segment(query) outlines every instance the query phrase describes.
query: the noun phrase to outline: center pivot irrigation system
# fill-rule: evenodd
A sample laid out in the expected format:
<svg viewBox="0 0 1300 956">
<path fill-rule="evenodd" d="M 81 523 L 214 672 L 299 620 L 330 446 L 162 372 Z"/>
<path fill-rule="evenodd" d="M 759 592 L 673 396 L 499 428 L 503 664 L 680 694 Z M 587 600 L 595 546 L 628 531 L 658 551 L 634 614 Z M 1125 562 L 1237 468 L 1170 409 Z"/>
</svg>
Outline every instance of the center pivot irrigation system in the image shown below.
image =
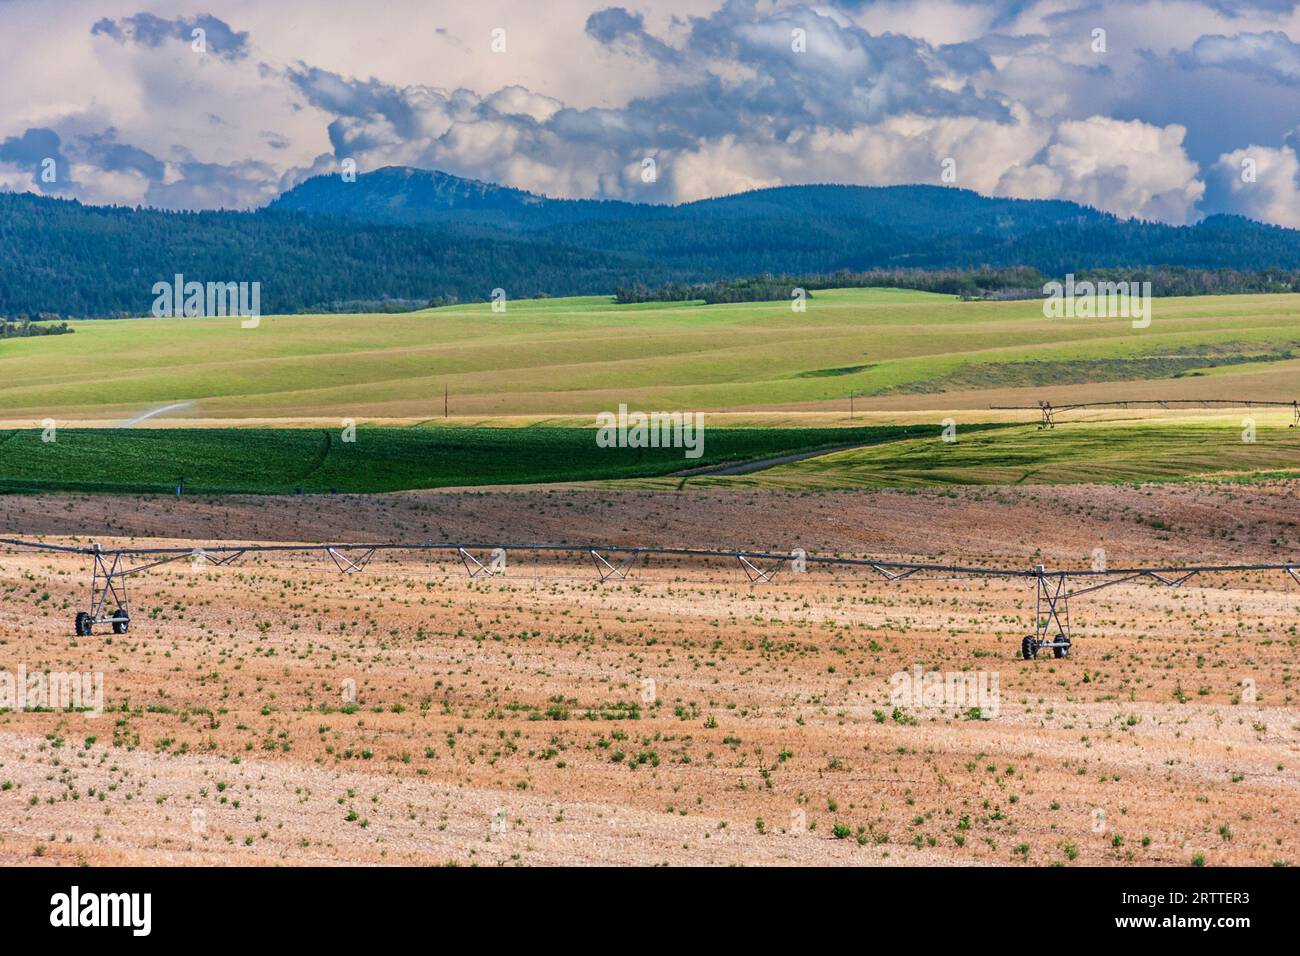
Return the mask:
<svg viewBox="0 0 1300 956">
<path fill-rule="evenodd" d="M 1055 413 L 1080 409 L 1111 407 L 1164 407 L 1177 406 L 1212 407 L 1220 406 L 1237 407 L 1284 407 L 1293 409 L 1293 421 L 1289 427 L 1300 427 L 1300 401 L 1271 401 L 1212 399 L 1142 399 L 1075 403 L 1055 405 L 1048 401 L 1041 401 L 1035 406 L 990 406 L 990 410 L 1038 410 L 1041 415 L 1039 429 L 1055 428 Z"/>
<path fill-rule="evenodd" d="M 1035 633 L 1024 637 L 1020 646 L 1024 659 L 1035 659 L 1040 649 L 1051 648 L 1056 658 L 1067 658 L 1072 642 L 1069 599 L 1129 581 L 1146 580 L 1177 589 L 1196 575 L 1209 573 L 1283 572 L 1300 585 L 1300 561 L 1277 564 L 1202 565 L 1112 569 L 1048 569 L 1040 564 L 1029 570 L 881 560 L 866 557 L 816 556 L 798 550 L 789 554 L 773 552 L 599 545 L 407 543 L 291 544 L 218 545 L 194 548 L 162 547 L 103 548 L 99 545 L 73 546 L 0 538 L 0 546 L 88 556 L 92 562 L 90 608 L 75 615 L 75 635 L 88 637 L 96 624 L 110 624 L 114 633 L 127 633 L 131 621 L 126 578 L 156 567 L 188 559 L 199 564 L 228 565 L 251 553 L 323 553 L 341 574 L 361 573 L 381 551 L 444 552 L 461 562 L 470 578 L 493 577 L 504 570 L 506 553 L 513 550 L 556 555 L 589 555 L 600 582 L 626 578 L 633 565 L 643 556 L 736 560 L 752 586 L 770 582 L 787 565 L 797 571 L 812 565 L 869 569 L 891 582 L 926 573 L 1033 581 L 1036 590 Z M 1068 580 L 1083 579 L 1084 585 L 1070 590 Z M 486 562 L 476 555 L 487 554 Z"/>
</svg>

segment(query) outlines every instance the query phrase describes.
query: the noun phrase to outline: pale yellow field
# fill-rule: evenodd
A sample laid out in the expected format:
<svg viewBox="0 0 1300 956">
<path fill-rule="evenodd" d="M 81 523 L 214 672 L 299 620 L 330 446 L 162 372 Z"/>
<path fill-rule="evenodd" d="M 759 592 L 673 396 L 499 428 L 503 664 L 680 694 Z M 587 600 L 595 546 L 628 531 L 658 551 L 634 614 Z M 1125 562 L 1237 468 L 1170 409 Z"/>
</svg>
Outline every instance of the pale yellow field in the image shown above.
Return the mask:
<svg viewBox="0 0 1300 956">
<path fill-rule="evenodd" d="M 1038 302 L 961 302 L 949 297 L 890 290 L 816 291 L 806 313 L 794 314 L 786 303 L 615 306 L 602 297 L 514 302 L 500 315 L 482 304 L 397 315 L 269 316 L 254 329 L 241 329 L 238 319 L 144 319 L 76 323 L 74 335 L 0 341 L 7 381 L 0 391 L 0 419 L 28 422 L 49 419 L 116 423 L 162 406 L 181 404 L 166 420 L 440 420 L 447 391 L 451 415 L 466 420 L 591 416 L 624 403 L 642 409 L 847 413 L 850 407 L 899 414 L 946 410 L 982 411 L 989 405 L 1122 398 L 1299 398 L 1300 297 L 1290 295 L 1154 299 L 1151 327 L 1135 330 L 1126 319 L 1046 319 Z"/>
</svg>

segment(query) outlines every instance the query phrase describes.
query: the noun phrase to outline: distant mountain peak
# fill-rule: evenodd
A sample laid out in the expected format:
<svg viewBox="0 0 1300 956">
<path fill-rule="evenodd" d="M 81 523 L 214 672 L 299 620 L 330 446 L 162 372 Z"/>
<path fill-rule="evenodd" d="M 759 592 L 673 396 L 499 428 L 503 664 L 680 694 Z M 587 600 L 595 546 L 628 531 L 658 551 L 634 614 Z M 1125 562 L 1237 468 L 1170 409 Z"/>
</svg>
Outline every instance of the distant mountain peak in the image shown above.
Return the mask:
<svg viewBox="0 0 1300 956">
<path fill-rule="evenodd" d="M 594 210 L 610 216 L 612 207 L 634 208 L 633 204 L 585 200 L 556 200 L 512 187 L 466 178 L 442 171 L 398 166 L 389 166 L 358 175 L 352 183 L 335 174 L 312 177 L 278 197 L 269 207 L 273 209 L 342 216 L 375 223 L 414 224 L 455 221 L 513 229 L 534 229 L 574 218 L 587 218 Z"/>
<path fill-rule="evenodd" d="M 1016 230 L 1028 219 L 1041 225 L 1114 220 L 1109 214 L 1065 200 L 1034 200 L 984 196 L 969 189 L 925 184 L 880 186 L 841 184 L 805 184 L 768 187 L 673 206 L 612 200 L 555 199 L 517 188 L 462 177 L 442 171 L 390 165 L 361 175 L 349 183 L 337 175 L 320 175 L 307 180 L 275 199 L 270 208 L 347 217 L 373 223 L 404 224 L 463 222 L 514 230 L 533 230 L 585 221 L 672 217 L 689 220 L 697 217 L 808 214 L 874 222 L 886 227 L 905 219 L 926 218 L 929 222 L 922 232 L 947 233 L 958 229 L 954 221 L 976 216 L 982 220 L 980 231 Z"/>
</svg>

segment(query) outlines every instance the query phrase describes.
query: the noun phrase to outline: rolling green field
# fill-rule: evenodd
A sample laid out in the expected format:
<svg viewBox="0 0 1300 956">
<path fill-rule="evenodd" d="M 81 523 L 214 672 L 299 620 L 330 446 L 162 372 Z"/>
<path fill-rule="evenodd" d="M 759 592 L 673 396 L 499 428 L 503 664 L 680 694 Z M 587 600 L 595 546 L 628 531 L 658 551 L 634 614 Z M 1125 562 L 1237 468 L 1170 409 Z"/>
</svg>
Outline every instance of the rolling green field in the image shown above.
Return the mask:
<svg viewBox="0 0 1300 956">
<path fill-rule="evenodd" d="M 183 476 L 186 490 L 193 493 L 385 492 L 416 488 L 611 479 L 670 474 L 722 462 L 743 461 L 859 442 L 896 441 L 938 432 L 937 428 L 880 426 L 850 429 L 706 429 L 702 457 L 686 460 L 681 449 L 598 448 L 593 428 L 425 428 L 360 427 L 353 442 L 341 441 L 341 432 L 317 429 L 59 429 L 54 442 L 44 442 L 39 430 L 0 431 L 0 491 L 80 491 L 135 493 L 168 492 Z"/>
<path fill-rule="evenodd" d="M 750 475 L 698 477 L 691 482 L 699 487 L 894 488 L 952 485 L 1095 483 L 1139 482 L 1196 479 L 1300 476 L 1300 429 L 1290 428 L 1285 416 L 1258 417 L 1253 442 L 1243 441 L 1242 417 L 1192 421 L 1086 422 L 1065 424 L 1048 431 L 1030 425 L 985 431 L 958 428 L 956 443 L 946 443 L 930 436 L 897 441 L 881 446 L 838 452 L 773 468 Z"/>
<path fill-rule="evenodd" d="M 1134 329 L 1127 319 L 1045 319 L 1039 302 L 970 302 L 905 290 L 818 290 L 800 315 L 784 303 L 615 305 L 608 296 L 512 302 L 503 314 L 479 304 L 403 314 L 263 317 L 258 328 L 242 329 L 238 319 L 143 319 L 75 323 L 75 334 L 0 340 L 0 416 L 13 430 L 0 433 L 0 490 L 166 491 L 182 475 L 193 492 L 377 492 L 401 489 L 596 480 L 682 487 L 681 472 L 719 463 L 747 462 L 852 444 L 872 445 L 738 475 L 690 476 L 687 486 L 837 488 L 985 483 L 1155 480 L 1300 472 L 1300 429 L 1288 429 L 1289 414 L 1252 410 L 1260 425 L 1256 442 L 1241 441 L 1241 413 L 1123 413 L 1120 418 L 1067 412 L 1056 431 L 1038 431 L 1035 412 L 990 413 L 988 406 L 1154 398 L 1290 401 L 1300 397 L 1300 295 L 1154 299 L 1150 328 Z M 680 449 L 601 449 L 594 442 L 595 414 L 624 405 L 640 411 L 703 411 L 710 417 L 703 459 L 685 459 Z M 77 423 L 118 424 L 165 405 L 169 411 L 140 429 L 77 428 Z M 957 443 L 939 441 L 939 424 L 953 414 L 962 423 Z M 58 441 L 46 444 L 29 426 L 49 418 L 58 425 Z M 360 422 L 356 444 L 340 441 L 342 422 Z M 873 427 L 849 420 L 848 394 Z M 451 422 L 443 421 L 444 388 L 450 392 Z"/>
<path fill-rule="evenodd" d="M 1150 481 L 1300 475 L 1300 429 L 1290 428 L 1284 415 L 1259 416 L 1254 442 L 1243 442 L 1240 420 L 1226 417 L 1200 420 L 1065 423 L 1052 430 L 1001 423 L 959 425 L 955 442 L 943 442 L 939 426 L 875 426 L 851 428 L 706 428 L 703 456 L 687 460 L 680 449 L 623 449 L 597 447 L 592 429 L 536 426 L 519 428 L 361 426 L 354 442 L 342 442 L 340 431 L 310 428 L 59 429 L 56 442 L 43 442 L 39 430 L 0 431 L 0 492 L 59 492 L 169 493 L 182 476 L 188 493 L 372 493 L 424 488 L 593 481 L 643 488 L 900 488 L 944 485 Z M 828 453 L 739 475 L 696 474 L 711 465 L 758 461 L 825 448 Z"/>
<path fill-rule="evenodd" d="M 258 328 L 242 329 L 238 319 L 139 319 L 74 323 L 76 334 L 0 341 L 0 419 L 114 422 L 172 403 L 193 403 L 167 419 L 397 419 L 411 421 L 441 418 L 446 387 L 452 416 L 484 419 L 499 415 L 590 417 L 624 403 L 645 410 L 844 409 L 852 390 L 861 408 L 983 408 L 1012 398 L 1016 403 L 1121 393 L 1126 396 L 1296 398 L 1300 387 L 1300 296 L 1276 295 L 1155 299 L 1151 327 L 1137 330 L 1125 319 L 1046 319 L 1038 302 L 961 302 L 949 297 L 907 290 L 816 290 L 804 314 L 793 313 L 788 303 L 614 305 L 608 296 L 511 302 L 503 314 L 477 304 L 404 314 L 263 317 Z"/>
</svg>

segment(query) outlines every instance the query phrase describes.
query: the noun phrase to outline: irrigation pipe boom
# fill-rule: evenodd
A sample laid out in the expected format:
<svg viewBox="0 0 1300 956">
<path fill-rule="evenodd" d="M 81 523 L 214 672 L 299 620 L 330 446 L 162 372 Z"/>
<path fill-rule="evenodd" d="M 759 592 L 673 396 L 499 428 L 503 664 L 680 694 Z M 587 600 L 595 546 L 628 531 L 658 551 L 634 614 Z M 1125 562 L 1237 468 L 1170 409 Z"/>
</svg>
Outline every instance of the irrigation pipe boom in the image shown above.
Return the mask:
<svg viewBox="0 0 1300 956">
<path fill-rule="evenodd" d="M 1199 407 L 1225 406 L 1232 407 L 1284 407 L 1293 409 L 1293 421 L 1290 427 L 1300 426 L 1300 401 L 1275 401 L 1219 399 L 1137 399 L 1127 400 L 1070 403 L 1054 405 L 1049 401 L 1041 401 L 1035 406 L 990 406 L 990 410 L 1038 410 L 1041 415 L 1039 429 L 1055 427 L 1055 414 L 1059 412 L 1090 408 L 1112 407 L 1149 406 L 1167 407 L 1173 405 L 1181 405 Z"/>
<path fill-rule="evenodd" d="M 443 552 L 461 561 L 470 578 L 496 576 L 503 568 L 506 551 L 590 555 L 600 582 L 625 578 L 633 565 L 644 556 L 736 560 L 752 585 L 767 583 L 788 564 L 868 568 L 891 582 L 925 573 L 1033 580 L 1036 593 L 1035 633 L 1024 637 L 1021 648 L 1024 659 L 1036 658 L 1039 649 L 1051 648 L 1057 658 L 1067 657 L 1072 642 L 1068 599 L 1122 583 L 1146 579 L 1167 587 L 1180 587 L 1196 575 L 1212 573 L 1283 572 L 1300 585 L 1300 562 L 1115 568 L 1024 569 L 885 560 L 866 557 L 825 556 L 781 552 L 604 545 L 457 543 L 406 543 L 402 542 L 214 545 L 209 547 L 143 547 L 109 548 L 50 544 L 20 539 L 0 538 L 0 545 L 47 552 L 87 556 L 93 561 L 89 609 L 75 614 L 75 634 L 88 637 L 96 624 L 110 624 L 115 633 L 126 633 L 130 622 L 127 577 L 183 559 L 226 566 L 251 553 L 323 553 L 342 574 L 362 572 L 378 553 L 390 551 Z M 1072 590 L 1067 586 L 1070 578 L 1087 582 Z M 486 564 L 475 552 L 489 554 Z"/>
</svg>

